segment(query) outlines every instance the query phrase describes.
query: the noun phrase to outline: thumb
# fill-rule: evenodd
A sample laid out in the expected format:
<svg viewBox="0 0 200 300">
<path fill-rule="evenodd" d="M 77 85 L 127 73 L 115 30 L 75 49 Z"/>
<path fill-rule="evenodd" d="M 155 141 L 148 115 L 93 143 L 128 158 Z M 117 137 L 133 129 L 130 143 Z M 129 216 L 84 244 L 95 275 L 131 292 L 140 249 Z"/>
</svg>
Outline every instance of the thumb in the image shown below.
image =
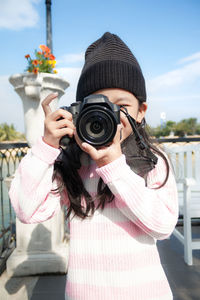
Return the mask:
<svg viewBox="0 0 200 300">
<path fill-rule="evenodd" d="M 81 148 L 84 149 L 82 150 L 89 154 L 92 159 L 95 160 L 97 157 L 98 153 L 96 149 L 97 148 L 95 148 L 89 144 L 84 142 L 81 144 Z"/>
<path fill-rule="evenodd" d="M 115 136 L 113 140 L 113 142 L 114 144 L 119 143 L 122 139 L 123 132 L 123 128 L 122 124 L 119 124 L 117 127 L 117 131 Z"/>
</svg>

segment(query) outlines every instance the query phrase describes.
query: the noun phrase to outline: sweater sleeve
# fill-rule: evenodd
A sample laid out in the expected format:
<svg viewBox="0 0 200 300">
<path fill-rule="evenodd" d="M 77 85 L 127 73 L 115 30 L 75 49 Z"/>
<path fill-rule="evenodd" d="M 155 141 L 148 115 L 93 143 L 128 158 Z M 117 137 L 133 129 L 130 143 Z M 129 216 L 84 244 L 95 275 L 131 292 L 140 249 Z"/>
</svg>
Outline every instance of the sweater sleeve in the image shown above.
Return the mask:
<svg viewBox="0 0 200 300">
<path fill-rule="evenodd" d="M 166 167 L 162 158 L 158 156 L 158 162 L 156 166 L 148 175 L 148 187 L 146 187 L 144 179 L 134 173 L 126 163 L 125 157 L 123 154 L 121 157 L 111 163 L 100 168 L 97 168 L 96 171 L 103 180 L 109 187 L 115 197 L 115 202 L 118 209 L 145 232 L 156 239 L 165 239 L 171 234 L 176 224 L 178 216 L 178 204 L 176 183 L 171 170 L 170 169 L 169 177 L 164 187 L 158 188 L 162 183 L 166 175 Z"/>
<path fill-rule="evenodd" d="M 24 223 L 39 223 L 47 220 L 56 214 L 56 213 L 61 207 L 61 194 L 51 191 L 57 187 L 57 181 L 52 182 L 53 166 L 56 159 L 60 152 L 60 150 L 52 147 L 43 142 L 42 138 L 40 138 L 31 150 L 30 148 L 27 154 L 20 163 L 14 175 L 9 192 L 11 202 L 17 217 Z"/>
</svg>

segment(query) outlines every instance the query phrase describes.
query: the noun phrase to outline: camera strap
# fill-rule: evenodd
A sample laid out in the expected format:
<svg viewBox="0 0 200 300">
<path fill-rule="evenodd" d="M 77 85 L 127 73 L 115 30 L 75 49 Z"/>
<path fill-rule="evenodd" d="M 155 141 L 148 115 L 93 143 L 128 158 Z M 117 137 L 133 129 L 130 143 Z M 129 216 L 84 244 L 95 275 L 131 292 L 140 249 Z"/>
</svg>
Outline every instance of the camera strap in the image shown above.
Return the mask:
<svg viewBox="0 0 200 300">
<path fill-rule="evenodd" d="M 141 171 L 142 173 L 142 170 L 145 166 L 146 164 L 146 172 L 147 170 L 149 171 L 154 168 L 157 163 L 158 158 L 157 157 L 151 150 L 149 146 L 145 143 L 144 139 L 137 129 L 137 123 L 135 119 L 130 116 L 126 108 L 127 107 L 122 106 L 120 107 L 124 109 L 120 109 L 121 112 L 124 113 L 128 120 L 130 124 L 133 131 L 135 141 L 137 148 L 138 146 L 138 151 L 135 149 L 133 149 L 133 155 L 135 154 L 134 159 L 135 157 L 135 163 L 137 167 L 138 171 L 137 173 Z"/>
</svg>

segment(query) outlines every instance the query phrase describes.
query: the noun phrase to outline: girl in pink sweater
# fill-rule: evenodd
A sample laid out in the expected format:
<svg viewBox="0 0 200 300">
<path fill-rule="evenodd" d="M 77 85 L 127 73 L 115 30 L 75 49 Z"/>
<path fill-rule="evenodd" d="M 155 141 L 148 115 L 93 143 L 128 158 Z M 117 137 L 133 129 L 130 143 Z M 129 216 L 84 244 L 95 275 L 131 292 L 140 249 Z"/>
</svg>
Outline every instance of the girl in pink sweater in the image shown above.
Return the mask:
<svg viewBox="0 0 200 300">
<path fill-rule="evenodd" d="M 51 94 L 42 102 L 45 115 L 45 127 L 44 134 L 21 161 L 10 189 L 10 197 L 17 216 L 23 223 L 39 223 L 51 218 L 65 205 L 68 210 L 67 216 L 70 226 L 70 250 L 66 289 L 66 300 L 172 300 L 173 298 L 167 279 L 161 265 L 155 241 L 169 237 L 177 222 L 178 211 L 176 185 L 166 157 L 150 140 L 145 130 L 145 113 L 147 109 L 145 83 L 139 64 L 130 50 L 118 36 L 106 32 L 102 37 L 88 47 L 85 56 L 85 62 L 77 88 L 77 101 L 81 101 L 74 111 L 72 106 L 52 112 L 49 105 L 57 94 Z"/>
</svg>

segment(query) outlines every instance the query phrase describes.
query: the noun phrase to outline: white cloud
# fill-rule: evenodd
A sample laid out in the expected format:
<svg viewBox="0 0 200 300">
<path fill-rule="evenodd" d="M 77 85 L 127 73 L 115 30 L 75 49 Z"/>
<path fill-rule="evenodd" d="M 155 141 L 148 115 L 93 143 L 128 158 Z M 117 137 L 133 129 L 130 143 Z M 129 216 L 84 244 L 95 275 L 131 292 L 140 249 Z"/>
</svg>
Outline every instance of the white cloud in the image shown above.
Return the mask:
<svg viewBox="0 0 200 300">
<path fill-rule="evenodd" d="M 183 58 L 178 61 L 179 64 L 183 64 L 188 62 L 196 60 L 200 60 L 200 52 L 196 52 L 198 53 L 195 53 L 190 56 Z"/>
<path fill-rule="evenodd" d="M 196 61 L 187 64 L 182 67 L 175 70 L 171 71 L 152 79 L 147 82 L 148 89 L 150 93 L 156 93 L 154 92 L 164 91 L 167 89 L 171 89 L 183 86 L 186 84 L 189 84 L 195 81 L 200 79 L 200 56 Z"/>
<path fill-rule="evenodd" d="M 148 119 L 147 117 L 149 123 L 154 126 L 159 124 L 160 120 L 160 113 L 164 110 L 167 116 L 167 120 L 171 120 L 178 121 L 184 118 L 195 117 L 199 120 L 200 116 L 199 114 L 200 108 L 200 51 L 178 61 L 182 64 L 179 68 L 163 74 L 147 81 L 147 90 L 149 106 Z"/>
<path fill-rule="evenodd" d="M 65 93 L 60 100 L 60 101 L 59 105 L 61 106 L 66 105 L 64 106 L 69 106 L 71 103 L 76 101 L 76 91 L 78 80 L 80 76 L 81 70 L 81 68 L 57 68 L 58 74 L 58 76 L 64 77 L 69 83 L 70 85 L 65 92 Z"/>
<path fill-rule="evenodd" d="M 58 64 L 68 64 L 81 63 L 79 62 L 83 63 L 84 59 L 84 53 L 78 53 L 76 54 L 66 54 L 62 56 L 58 59 Z"/>
<path fill-rule="evenodd" d="M 15 30 L 19 30 L 28 27 L 32 27 L 36 26 L 37 22 L 38 22 L 39 16 L 34 6 L 34 4 L 38 4 L 41 0 L 21 0 L 16 2 L 16 0 L 7 0 L 5 1 L 1 1 L 0 18 L 0 28 Z"/>
</svg>

